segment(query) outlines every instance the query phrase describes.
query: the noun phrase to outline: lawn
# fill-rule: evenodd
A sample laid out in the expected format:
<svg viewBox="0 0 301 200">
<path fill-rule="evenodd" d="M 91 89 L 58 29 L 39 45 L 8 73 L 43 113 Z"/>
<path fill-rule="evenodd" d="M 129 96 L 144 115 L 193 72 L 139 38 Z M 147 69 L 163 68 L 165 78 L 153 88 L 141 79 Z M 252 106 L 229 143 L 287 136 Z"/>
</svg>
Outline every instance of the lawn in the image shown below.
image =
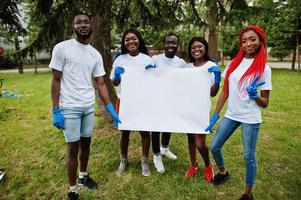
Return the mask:
<svg viewBox="0 0 301 200">
<path fill-rule="evenodd" d="M 16 99 L 0 98 L 0 167 L 6 170 L 5 179 L 0 182 L 0 199 L 66 199 L 68 188 L 67 177 L 65 167 L 65 155 L 66 147 L 62 132 L 53 127 L 51 123 L 50 73 L 41 73 L 37 75 L 29 73 L 23 75 L 13 74 L 0 74 L 0 78 L 5 78 L 4 87 L 9 91 L 13 91 L 23 95 Z M 215 199 L 231 200 L 239 198 L 243 191 L 244 186 L 245 170 L 242 152 L 242 146 L 240 130 L 237 131 L 223 148 L 226 165 L 231 175 L 229 181 L 217 187 L 204 181 L 201 172 L 194 178 L 185 179 L 184 175 L 189 166 L 189 160 L 186 135 L 174 134 L 171 139 L 171 149 L 179 156 L 177 161 L 164 160 L 166 171 L 163 175 L 156 172 L 152 162 L 152 152 L 149 157 L 152 175 L 146 178 L 141 175 L 140 162 L 141 151 L 139 134 L 133 133 L 131 137 L 129 151 L 130 165 L 127 172 L 119 178 L 115 173 L 119 163 L 119 132 L 103 119 L 97 111 L 94 133 L 89 164 L 90 175 L 99 183 L 99 189 L 91 191 L 83 189 L 79 190 L 81 199 L 200 199 L 208 200 Z M 296 200 L 301 199 L 301 99 L 301 73 L 288 70 L 273 69 L 273 89 L 271 93 L 269 107 L 263 110 L 263 117 L 264 121 L 261 127 L 257 149 L 258 172 L 253 194 L 255 199 L 266 200 L 278 199 L 283 200 L 292 199 Z M 202 159 L 198 156 L 200 170 L 202 170 L 204 165 Z M 211 142 L 213 134 L 208 137 L 207 143 Z M 213 106 L 216 105 L 217 96 L 213 101 Z"/>
</svg>

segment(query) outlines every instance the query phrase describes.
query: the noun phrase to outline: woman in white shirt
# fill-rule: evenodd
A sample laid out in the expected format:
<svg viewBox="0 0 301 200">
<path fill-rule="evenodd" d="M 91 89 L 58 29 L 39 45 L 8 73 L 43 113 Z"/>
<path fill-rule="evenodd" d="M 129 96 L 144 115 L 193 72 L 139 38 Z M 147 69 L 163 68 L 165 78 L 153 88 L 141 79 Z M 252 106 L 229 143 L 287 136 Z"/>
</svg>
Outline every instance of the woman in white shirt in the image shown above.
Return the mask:
<svg viewBox="0 0 301 200">
<path fill-rule="evenodd" d="M 122 79 L 122 74 L 126 73 L 127 69 L 132 68 L 137 68 L 137 70 L 145 70 L 145 66 L 154 65 L 153 60 L 148 56 L 148 52 L 143 39 L 141 35 L 136 29 L 130 28 L 123 33 L 121 45 L 121 55 L 118 56 L 114 62 L 112 71 L 110 77 L 116 87 L 117 85 L 117 95 L 119 99 L 120 83 Z M 119 167 L 116 174 L 120 175 L 124 172 L 128 164 L 128 146 L 129 142 L 130 130 L 122 130 L 121 133 L 120 143 L 121 159 Z M 145 176 L 150 176 L 150 171 L 148 161 L 148 156 L 150 145 L 150 133 L 145 131 L 140 131 L 141 138 L 142 144 L 142 157 L 141 161 L 142 173 Z M 119 100 L 118 98 L 117 102 L 117 106 L 116 110 L 118 110 Z"/>
<path fill-rule="evenodd" d="M 240 199 L 245 200 L 253 199 L 251 192 L 256 176 L 256 152 L 255 152 L 258 134 L 261 122 L 262 122 L 260 109 L 268 106 L 270 90 L 272 89 L 271 80 L 271 69 L 266 64 L 266 56 L 265 47 L 266 39 L 264 30 L 257 26 L 247 26 L 240 31 L 239 38 L 240 49 L 238 53 L 223 72 L 223 76 L 225 77 L 223 90 L 219 98 L 213 117 L 211 118 L 209 126 L 206 130 L 211 130 L 218 119 L 221 109 L 228 98 L 228 106 L 225 114 L 217 129 L 216 134 L 211 144 L 210 148 L 220 172 L 214 178 L 213 183 L 219 185 L 229 178 L 229 173 L 225 168 L 221 148 L 239 126 L 241 125 L 244 156 L 246 167 L 246 184 L 244 193 Z M 258 87 L 260 88 L 260 93 L 256 92 Z"/>
<path fill-rule="evenodd" d="M 221 71 L 219 67 L 213 62 L 211 60 L 209 56 L 209 47 L 207 42 L 204 38 L 200 37 L 195 37 L 190 40 L 188 47 L 188 55 L 191 63 L 187 64 L 187 67 L 196 67 L 209 73 L 212 73 L 210 78 L 211 80 L 211 89 L 210 94 L 212 98 L 218 93 L 221 76 Z M 204 177 L 207 182 L 211 182 L 214 175 L 213 166 L 210 162 L 209 156 L 209 152 L 208 148 L 206 144 L 206 133 L 202 134 L 187 134 L 188 138 L 188 143 L 191 165 L 184 176 L 188 177 L 193 176 L 197 174 L 198 170 L 196 159 L 196 148 L 201 155 L 204 161 L 205 166 L 204 173 Z"/>
</svg>

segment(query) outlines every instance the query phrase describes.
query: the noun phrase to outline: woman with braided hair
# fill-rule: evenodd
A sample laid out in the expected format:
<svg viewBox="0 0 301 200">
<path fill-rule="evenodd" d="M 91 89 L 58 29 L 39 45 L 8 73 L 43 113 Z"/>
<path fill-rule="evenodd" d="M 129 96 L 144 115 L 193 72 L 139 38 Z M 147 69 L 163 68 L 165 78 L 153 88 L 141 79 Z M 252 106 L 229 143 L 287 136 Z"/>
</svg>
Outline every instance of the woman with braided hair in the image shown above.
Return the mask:
<svg viewBox="0 0 301 200">
<path fill-rule="evenodd" d="M 210 147 L 212 153 L 220 172 L 213 178 L 213 183 L 217 185 L 222 183 L 229 178 L 229 173 L 225 168 L 221 149 L 225 143 L 239 126 L 241 126 L 244 159 L 246 166 L 246 184 L 244 193 L 240 199 L 245 200 L 254 199 L 251 192 L 256 176 L 256 146 L 260 125 L 262 121 L 260 108 L 268 107 L 270 90 L 272 89 L 271 80 L 271 69 L 266 64 L 266 54 L 265 49 L 266 37 L 263 29 L 256 25 L 252 25 L 241 29 L 238 39 L 240 49 L 238 53 L 226 68 L 222 75 L 225 77 L 223 90 L 220 96 L 214 113 L 206 130 L 211 130 L 214 125 L 219 118 L 219 114 L 224 104 L 228 99 L 228 106 L 225 114 L 218 127 Z M 256 92 L 259 87 L 260 93 Z"/>
</svg>

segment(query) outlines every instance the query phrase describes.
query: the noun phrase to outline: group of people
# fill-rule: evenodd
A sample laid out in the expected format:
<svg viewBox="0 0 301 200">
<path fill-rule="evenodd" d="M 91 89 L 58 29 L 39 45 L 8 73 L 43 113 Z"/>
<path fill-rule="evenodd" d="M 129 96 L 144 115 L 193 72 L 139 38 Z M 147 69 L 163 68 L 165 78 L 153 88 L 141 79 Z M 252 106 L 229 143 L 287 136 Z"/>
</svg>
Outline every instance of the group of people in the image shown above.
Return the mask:
<svg viewBox="0 0 301 200">
<path fill-rule="evenodd" d="M 121 44 L 121 54 L 114 60 L 113 67 L 110 77 L 119 97 L 122 75 L 130 68 L 134 68 L 146 70 L 163 67 L 178 68 L 187 68 L 196 67 L 211 74 L 210 79 L 211 83 L 210 96 L 215 97 L 220 89 L 221 76 L 224 76 L 224 85 L 215 110 L 206 130 L 210 132 L 220 116 L 220 111 L 228 99 L 228 106 L 226 112 L 219 125 L 212 141 L 210 148 L 219 171 L 215 176 L 214 169 L 209 156 L 209 149 L 206 144 L 206 134 L 187 134 L 191 165 L 184 176 L 191 177 L 198 173 L 196 158 L 198 150 L 204 162 L 204 177 L 207 182 L 212 182 L 217 185 L 222 183 L 229 178 L 229 173 L 225 168 L 221 148 L 239 126 L 241 126 L 244 152 L 244 158 L 246 166 L 246 184 L 244 192 L 240 199 L 253 199 L 251 191 L 255 180 L 256 172 L 256 163 L 255 152 L 259 128 L 262 121 L 260 109 L 268 106 L 270 89 L 272 89 L 271 82 L 271 70 L 266 64 L 265 44 L 266 40 L 264 32 L 260 27 L 253 25 L 241 29 L 238 39 L 240 50 L 233 60 L 228 64 L 224 72 L 210 59 L 208 42 L 202 37 L 193 37 L 190 41 L 188 47 L 189 64 L 176 55 L 180 41 L 178 36 L 173 33 L 167 34 L 164 39 L 164 47 L 165 53 L 150 57 L 144 41 L 141 35 L 136 29 L 130 28 L 123 33 Z M 52 57 L 49 67 L 52 68 L 52 83 L 51 90 L 53 106 L 53 125 L 63 130 L 67 146 L 67 169 L 70 188 L 68 199 L 78 199 L 77 186 L 93 189 L 97 188 L 97 184 L 88 174 L 87 167 L 90 150 L 90 145 L 94 121 L 94 100 L 95 96 L 91 76 L 95 80 L 96 88 L 110 115 L 115 120 L 115 124 L 122 123 L 119 119 L 118 112 L 120 99 L 118 98 L 116 105 L 116 112 L 111 102 L 104 80 L 105 73 L 101 55 L 89 43 L 92 32 L 90 16 L 82 13 L 75 16 L 73 20 L 73 29 L 77 38 L 64 41 L 56 45 L 53 50 Z M 140 131 L 142 150 L 141 166 L 143 176 L 150 176 L 150 171 L 148 161 L 148 156 L 151 143 L 152 145 L 154 166 L 159 173 L 164 173 L 165 169 L 161 157 L 165 156 L 175 161 L 178 157 L 170 151 L 169 144 L 171 133 Z M 117 172 L 121 176 L 128 166 L 128 147 L 131 130 L 122 130 L 120 140 L 120 162 Z M 79 161 L 79 175 L 77 179 L 78 159 Z M 162 143 L 160 146 L 160 133 L 162 137 Z"/>
</svg>

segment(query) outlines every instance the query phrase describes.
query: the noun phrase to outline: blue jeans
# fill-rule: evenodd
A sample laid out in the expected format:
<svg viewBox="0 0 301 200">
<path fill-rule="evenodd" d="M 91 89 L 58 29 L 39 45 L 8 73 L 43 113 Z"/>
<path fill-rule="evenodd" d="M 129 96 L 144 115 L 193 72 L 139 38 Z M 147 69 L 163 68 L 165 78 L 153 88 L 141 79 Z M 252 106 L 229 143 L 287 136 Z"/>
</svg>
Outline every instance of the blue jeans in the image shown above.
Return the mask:
<svg viewBox="0 0 301 200">
<path fill-rule="evenodd" d="M 246 187 L 252 187 L 255 181 L 257 164 L 256 163 L 256 146 L 258 134 L 259 133 L 260 123 L 254 124 L 249 124 L 236 121 L 223 117 L 222 121 L 218 127 L 217 131 L 210 146 L 210 149 L 212 153 L 216 163 L 219 168 L 224 167 L 223 154 L 222 156 L 221 148 L 230 137 L 240 124 L 241 125 L 243 146 L 244 158 L 246 166 Z"/>
</svg>

